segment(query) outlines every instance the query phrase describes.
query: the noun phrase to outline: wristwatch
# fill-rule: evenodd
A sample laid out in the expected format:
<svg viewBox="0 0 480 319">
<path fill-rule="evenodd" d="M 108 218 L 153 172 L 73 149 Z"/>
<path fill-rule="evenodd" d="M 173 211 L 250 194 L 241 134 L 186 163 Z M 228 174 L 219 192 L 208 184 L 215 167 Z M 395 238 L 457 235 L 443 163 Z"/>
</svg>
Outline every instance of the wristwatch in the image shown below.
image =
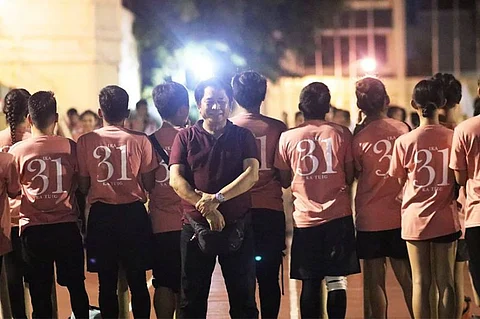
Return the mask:
<svg viewBox="0 0 480 319">
<path fill-rule="evenodd" d="M 218 200 L 219 203 L 222 203 L 226 201 L 224 195 L 221 193 L 219 192 L 215 194 L 215 199 Z"/>
</svg>

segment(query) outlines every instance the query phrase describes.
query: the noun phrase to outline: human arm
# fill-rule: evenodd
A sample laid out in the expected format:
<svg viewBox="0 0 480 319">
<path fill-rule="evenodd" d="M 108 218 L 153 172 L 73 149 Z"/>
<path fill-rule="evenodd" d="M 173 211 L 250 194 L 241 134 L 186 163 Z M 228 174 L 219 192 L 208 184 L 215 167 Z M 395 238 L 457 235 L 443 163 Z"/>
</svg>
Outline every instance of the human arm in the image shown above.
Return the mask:
<svg viewBox="0 0 480 319">
<path fill-rule="evenodd" d="M 185 178 L 185 166 L 182 164 L 174 164 L 170 166 L 170 178 L 169 183 L 179 197 L 191 204 L 195 206 L 202 198 L 202 196 L 198 194 L 188 182 Z M 213 231 L 221 231 L 225 225 L 223 215 L 217 210 L 218 206 L 217 204 L 216 207 L 213 206 L 201 213 L 207 220 L 210 226 Z"/>
<path fill-rule="evenodd" d="M 223 196 L 225 201 L 232 199 L 246 192 L 252 188 L 258 180 L 259 161 L 255 158 L 248 158 L 243 160 L 243 172 L 233 181 L 224 187 L 219 191 Z M 197 191 L 197 194 L 202 195 L 201 199 L 196 204 L 196 208 L 202 213 L 218 208 L 220 201 L 216 198 L 215 194 L 210 194 Z"/>
<path fill-rule="evenodd" d="M 143 186 L 147 192 L 148 192 L 152 191 L 155 186 L 155 170 L 153 170 L 151 171 L 146 173 L 142 173 L 141 176 Z"/>
<path fill-rule="evenodd" d="M 466 186 L 467 181 L 468 179 L 468 175 L 466 170 L 454 170 L 455 178 L 457 182 L 460 186 Z"/>
</svg>

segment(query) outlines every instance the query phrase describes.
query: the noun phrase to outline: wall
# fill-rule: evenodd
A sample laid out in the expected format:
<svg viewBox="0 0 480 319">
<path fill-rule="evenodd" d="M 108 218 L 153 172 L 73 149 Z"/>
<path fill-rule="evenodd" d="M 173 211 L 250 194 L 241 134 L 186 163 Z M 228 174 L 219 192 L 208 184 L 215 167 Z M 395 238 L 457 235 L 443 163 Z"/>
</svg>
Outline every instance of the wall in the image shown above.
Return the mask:
<svg viewBox="0 0 480 319">
<path fill-rule="evenodd" d="M 122 47 L 132 48 L 131 26 L 133 19 L 132 15 L 123 8 L 120 0 L 4 0 L 0 4 L 0 83 L 8 87 L 23 87 L 32 92 L 40 90 L 53 90 L 56 95 L 60 113 L 64 113 L 69 107 L 75 107 L 80 111 L 98 108 L 98 92 L 104 85 L 121 83 L 119 75 L 121 71 L 129 90 L 136 99 L 139 95 L 139 86 L 138 65 L 133 62 L 121 65 L 122 55 L 137 58 Z M 124 44 L 121 39 L 127 39 Z"/>
</svg>

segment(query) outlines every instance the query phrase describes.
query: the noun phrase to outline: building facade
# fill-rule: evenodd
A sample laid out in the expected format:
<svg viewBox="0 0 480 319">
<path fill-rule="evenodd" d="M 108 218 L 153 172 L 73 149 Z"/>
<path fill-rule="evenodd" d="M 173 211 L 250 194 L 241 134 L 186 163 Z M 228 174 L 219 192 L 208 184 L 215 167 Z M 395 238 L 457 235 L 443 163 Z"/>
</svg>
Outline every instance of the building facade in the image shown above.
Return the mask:
<svg viewBox="0 0 480 319">
<path fill-rule="evenodd" d="M 98 91 L 107 84 L 119 84 L 129 91 L 133 105 L 140 96 L 139 68 L 136 47 L 132 32 L 133 14 L 123 7 L 121 0 L 0 0 L 0 83 L 7 88 L 23 87 L 32 92 L 40 90 L 53 90 L 57 98 L 60 113 L 64 113 L 70 106 L 82 111 L 87 109 L 98 110 Z"/>
<path fill-rule="evenodd" d="M 452 73 L 462 81 L 464 91 L 460 113 L 471 115 L 473 111 L 472 105 L 475 94 L 480 66 L 480 0 L 351 0 L 345 2 L 343 10 L 333 17 L 333 27 L 320 30 L 315 35 L 316 49 L 314 53 L 293 64 L 291 70 L 304 76 L 300 78 L 283 78 L 271 86 L 265 105 L 265 112 L 281 119 L 284 113 L 288 114 L 289 122 L 293 124 L 293 116 L 297 109 L 298 99 L 301 88 L 312 81 L 323 81 L 330 87 L 332 95 L 332 105 L 349 111 L 354 122 L 358 113 L 355 103 L 354 86 L 356 80 L 367 74 L 373 74 L 381 78 L 385 83 L 393 104 L 404 107 L 410 111 L 410 102 L 412 89 L 419 80 L 438 72 Z M 374 69 L 366 70 L 365 61 L 369 67 Z"/>
</svg>

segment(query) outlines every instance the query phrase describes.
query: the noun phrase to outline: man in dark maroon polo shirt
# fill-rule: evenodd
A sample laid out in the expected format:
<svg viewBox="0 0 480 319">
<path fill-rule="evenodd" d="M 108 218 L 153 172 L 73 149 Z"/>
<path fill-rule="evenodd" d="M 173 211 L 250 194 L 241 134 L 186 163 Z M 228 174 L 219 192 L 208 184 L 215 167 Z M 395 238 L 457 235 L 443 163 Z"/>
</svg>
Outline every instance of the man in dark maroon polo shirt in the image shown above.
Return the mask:
<svg viewBox="0 0 480 319">
<path fill-rule="evenodd" d="M 255 271 L 253 235 L 249 221 L 249 211 L 251 204 L 250 189 L 258 181 L 259 157 L 254 136 L 249 130 L 232 124 L 228 119 L 233 100 L 233 93 L 230 85 L 218 79 L 214 78 L 200 83 L 195 90 L 195 97 L 202 119 L 193 126 L 178 133 L 172 146 L 170 158 L 170 184 L 182 199 L 185 217 L 181 237 L 182 271 L 181 285 L 180 318 L 206 318 L 207 302 L 211 280 L 217 256 L 204 253 L 199 247 L 194 235 L 194 231 L 188 221 L 187 216 L 198 222 L 208 225 L 214 231 L 222 231 L 225 225 L 232 224 L 242 219 L 246 221 L 245 237 L 239 250 L 218 256 L 228 293 L 230 306 L 230 317 L 235 318 L 258 318 L 258 312 L 255 301 Z"/>
</svg>

